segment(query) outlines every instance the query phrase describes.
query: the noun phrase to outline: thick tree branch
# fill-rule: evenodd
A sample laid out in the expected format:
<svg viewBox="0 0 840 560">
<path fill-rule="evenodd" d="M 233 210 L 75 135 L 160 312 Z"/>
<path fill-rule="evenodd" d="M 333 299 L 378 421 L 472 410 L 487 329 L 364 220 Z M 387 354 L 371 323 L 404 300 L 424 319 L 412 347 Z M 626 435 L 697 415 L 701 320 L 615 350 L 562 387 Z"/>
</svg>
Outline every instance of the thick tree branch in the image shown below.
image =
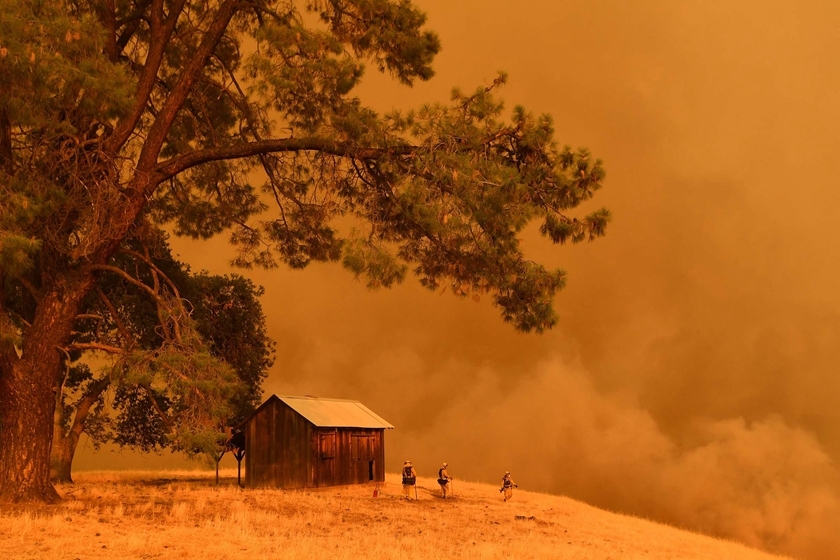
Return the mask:
<svg viewBox="0 0 840 560">
<path fill-rule="evenodd" d="M 225 0 L 216 13 L 197 50 L 187 62 L 177 82 L 161 108 L 151 128 L 138 158 L 137 167 L 140 174 L 150 172 L 155 166 L 158 156 L 171 127 L 202 72 L 208 59 L 224 35 L 230 22 L 240 5 L 240 0 Z M 141 178 L 140 188 L 144 197 L 153 191 L 158 183 L 145 181 Z M 178 18 L 174 9 L 170 14 L 170 19 Z M 183 4 L 184 0 L 174 0 L 175 4 L 179 3 Z M 134 126 L 125 133 L 127 138 Z"/>
<path fill-rule="evenodd" d="M 174 424 L 174 420 L 167 415 L 161 408 L 157 401 L 153 392 L 149 386 L 143 385 L 142 388 L 147 395 L 159 417 L 169 430 L 171 430 Z"/>
<path fill-rule="evenodd" d="M 156 274 L 160 275 L 173 292 L 173 293 L 179 302 L 181 300 L 180 293 L 177 287 L 173 281 L 156 265 L 154 263 L 148 255 L 144 255 L 135 251 L 128 249 L 123 249 L 121 252 L 132 256 L 145 262 Z"/>
<path fill-rule="evenodd" d="M 188 169 L 208 162 L 251 157 L 271 153 L 313 151 L 360 160 L 378 159 L 387 155 L 409 155 L 417 151 L 417 147 L 408 145 L 385 148 L 364 148 L 336 142 L 323 137 L 309 137 L 307 138 L 289 138 L 265 140 L 228 146 L 203 149 L 178 156 L 162 162 L 155 169 L 156 178 L 160 181 L 166 180 Z"/>
<path fill-rule="evenodd" d="M 153 297 L 155 301 L 160 302 L 160 296 L 150 287 L 118 267 L 109 265 L 91 265 L 90 268 L 94 270 L 110 271 L 122 277 L 132 284 L 140 288 Z"/>
<path fill-rule="evenodd" d="M 105 48 L 105 52 L 111 61 L 115 62 L 118 56 L 117 47 L 117 30 L 116 7 L 115 0 L 105 0 L 100 7 L 100 17 L 103 24 L 107 31 L 107 35 Z"/>
<path fill-rule="evenodd" d="M 159 70 L 164 57 L 165 49 L 175 28 L 176 23 L 186 0 L 173 0 L 167 18 L 163 20 L 163 0 L 154 0 L 151 9 L 151 39 L 149 43 L 149 49 L 143 69 L 139 79 L 135 104 L 130 114 L 118 123 L 105 145 L 106 150 L 117 153 L 129 138 L 143 115 L 157 79 Z M 115 40 L 114 50 L 116 53 L 119 44 L 124 45 L 122 36 L 119 40 Z"/>
<path fill-rule="evenodd" d="M 5 310 L 10 317 L 15 319 L 21 323 L 25 327 L 31 327 L 31 323 L 24 318 L 18 313 L 8 309 Z"/>
<path fill-rule="evenodd" d="M 83 398 L 79 401 L 69 435 L 74 438 L 74 446 L 84 429 L 84 423 L 88 415 L 91 408 L 97 401 L 104 391 L 110 386 L 111 380 L 109 376 L 105 376 L 90 385 Z"/>
<path fill-rule="evenodd" d="M 93 342 L 87 343 L 72 343 L 65 348 L 69 351 L 82 350 L 80 351 L 88 350 L 103 351 L 109 353 L 122 355 L 126 353 L 125 349 L 105 344 Z"/>
<path fill-rule="evenodd" d="M 174 293 L 174 303 L 185 316 L 189 314 L 184 306 L 178 290 L 174 283 L 153 263 L 148 255 L 144 256 L 131 250 L 122 251 L 132 255 L 147 263 L 150 267 L 154 284 L 152 288 L 120 268 L 112 265 L 90 265 L 90 269 L 107 271 L 115 273 L 134 285 L 138 287 L 151 296 L 156 303 L 157 312 L 159 323 L 164 330 L 165 334 L 164 338 L 174 338 L 179 341 L 181 340 L 181 329 L 177 315 L 164 313 L 167 310 L 171 310 L 170 306 L 165 298 L 161 296 L 161 287 L 158 274 L 162 275 Z M 121 333 L 128 343 L 133 343 L 132 339 L 125 328 L 119 321 L 117 313 L 110 302 L 100 291 L 100 296 L 105 302 L 113 316 L 118 323 Z M 168 331 L 168 323 L 172 324 L 173 334 Z"/>
<path fill-rule="evenodd" d="M 27 279 L 22 277 L 18 277 L 17 279 L 27 290 L 36 302 L 40 302 L 42 298 L 42 293 L 31 283 Z"/>
<path fill-rule="evenodd" d="M 76 315 L 75 319 L 80 320 L 91 319 L 100 321 L 104 319 L 101 315 L 88 313 L 83 313 L 85 314 L 80 314 Z"/>
<path fill-rule="evenodd" d="M 118 56 L 122 54 L 125 48 L 138 29 L 141 22 L 149 20 L 145 16 L 145 12 L 150 3 L 150 0 L 143 0 L 137 3 L 135 11 L 124 18 L 117 21 L 117 26 L 123 28 L 122 32 L 116 42 L 116 47 Z"/>
<path fill-rule="evenodd" d="M 115 307 L 110 300 L 100 288 L 95 288 L 100 298 L 107 308 L 113 319 L 119 331 L 129 348 L 134 346 L 135 342 L 134 338 L 127 329 Z"/>
</svg>

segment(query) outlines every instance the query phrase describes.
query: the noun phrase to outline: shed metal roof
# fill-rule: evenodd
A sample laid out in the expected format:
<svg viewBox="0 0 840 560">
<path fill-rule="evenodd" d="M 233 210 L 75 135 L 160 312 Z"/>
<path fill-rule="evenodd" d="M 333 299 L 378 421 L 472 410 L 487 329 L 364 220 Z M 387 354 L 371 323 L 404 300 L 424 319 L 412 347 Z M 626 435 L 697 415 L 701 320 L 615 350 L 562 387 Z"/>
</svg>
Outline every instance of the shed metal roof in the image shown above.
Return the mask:
<svg viewBox="0 0 840 560">
<path fill-rule="evenodd" d="M 377 428 L 394 429 L 392 425 L 369 409 L 359 401 L 305 396 L 278 396 L 277 398 L 286 404 L 317 427 L 336 427 Z"/>
</svg>

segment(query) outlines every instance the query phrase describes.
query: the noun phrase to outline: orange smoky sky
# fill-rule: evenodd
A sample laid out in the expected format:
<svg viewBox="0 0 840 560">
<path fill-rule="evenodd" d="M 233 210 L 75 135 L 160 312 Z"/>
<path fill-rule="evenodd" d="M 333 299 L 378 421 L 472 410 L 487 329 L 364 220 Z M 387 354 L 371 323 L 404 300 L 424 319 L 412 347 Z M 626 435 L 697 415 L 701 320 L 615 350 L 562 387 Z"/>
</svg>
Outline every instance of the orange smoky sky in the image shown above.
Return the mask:
<svg viewBox="0 0 840 560">
<path fill-rule="evenodd" d="M 521 487 L 566 494 L 602 507 L 638 514 L 806 558 L 840 557 L 840 370 L 840 243 L 836 227 L 840 220 L 840 64 L 840 5 L 834 2 L 618 0 L 587 2 L 476 0 L 417 0 L 443 44 L 434 80 L 405 89 L 370 68 L 358 95 L 380 112 L 448 99 L 451 86 L 469 89 L 491 82 L 499 69 L 511 75 L 502 95 L 509 104 L 554 115 L 558 142 L 586 146 L 606 162 L 607 182 L 591 204 L 609 207 L 615 217 L 606 237 L 588 245 L 554 246 L 530 229 L 524 241 L 529 256 L 569 272 L 568 286 L 556 299 L 561 324 L 543 336 L 516 333 L 490 304 L 427 291 L 411 280 L 389 291 L 370 292 L 337 264 L 317 264 L 303 271 L 245 271 L 266 289 L 263 304 L 279 358 L 264 386 L 265 394 L 308 394 L 359 399 L 398 427 L 386 437 L 390 470 L 409 457 L 425 476 L 446 460 L 454 477 L 494 481 L 509 469 Z M 231 252 L 223 238 L 200 243 L 173 238 L 174 250 L 194 268 L 226 273 Z M 132 455 L 95 454 L 82 449 L 76 468 L 143 463 Z"/>
</svg>

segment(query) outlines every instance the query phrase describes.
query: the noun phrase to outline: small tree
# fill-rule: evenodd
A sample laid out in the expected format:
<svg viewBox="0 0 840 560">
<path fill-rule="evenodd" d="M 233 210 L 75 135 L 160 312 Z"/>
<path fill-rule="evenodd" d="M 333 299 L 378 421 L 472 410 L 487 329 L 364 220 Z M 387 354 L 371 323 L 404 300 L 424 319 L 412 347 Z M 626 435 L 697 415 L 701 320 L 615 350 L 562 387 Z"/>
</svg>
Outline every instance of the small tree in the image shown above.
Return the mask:
<svg viewBox="0 0 840 560">
<path fill-rule="evenodd" d="M 265 331 L 265 318 L 258 299 L 264 291 L 240 275 L 213 276 L 206 273 L 192 274 L 186 266 L 172 259 L 165 241 L 160 239 L 157 250 L 158 257 L 151 259 L 156 274 L 166 273 L 166 283 L 171 282 L 190 309 L 190 317 L 208 352 L 234 370 L 239 388 L 228 395 L 225 403 L 214 400 L 203 402 L 205 419 L 201 423 L 213 435 L 218 425 L 235 425 L 260 402 L 261 384 L 273 362 L 273 344 Z M 117 354 L 117 363 L 96 375 L 84 364 L 73 365 L 68 371 L 56 408 L 56 418 L 52 449 L 52 478 L 54 482 L 72 482 L 71 465 L 81 433 L 86 431 L 96 448 L 106 441 L 148 452 L 170 447 L 186 450 L 189 454 L 215 451 L 215 442 L 209 448 L 187 447 L 183 430 L 178 430 L 179 415 L 172 416 L 173 395 L 150 384 L 139 384 L 129 376 L 114 374 L 114 368 L 127 368 L 123 354 Z M 107 348 L 113 354 L 141 347 L 147 350 L 160 350 L 166 346 L 167 338 L 162 335 L 155 300 L 133 283 L 107 282 L 97 287 L 98 296 L 87 301 L 87 331 L 77 333 L 75 338 L 83 340 L 94 349 Z M 206 437 L 190 432 L 189 441 L 207 441 Z M 189 391 L 201 390 L 188 383 Z M 113 399 L 106 399 L 109 388 L 113 394 Z"/>
<path fill-rule="evenodd" d="M 525 331 L 543 331 L 557 322 L 551 299 L 565 281 L 565 273 L 524 258 L 518 237 L 528 222 L 539 220 L 541 232 L 556 242 L 589 240 L 603 234 L 610 215 L 604 209 L 579 218 L 570 213 L 599 189 L 605 173 L 587 151 L 557 147 L 550 116 L 534 116 L 518 106 L 507 119 L 494 91 L 505 79 L 467 95 L 456 90 L 449 103 L 428 105 L 409 113 L 376 114 L 351 94 L 368 62 L 405 84 L 431 78 L 438 37 L 424 28 L 425 16 L 407 0 L 0 0 L 0 393 L 0 501 L 58 499 L 48 477 L 56 398 L 73 352 L 92 349 L 93 342 L 73 341 L 80 322 L 86 321 L 85 303 L 101 280 L 113 275 L 155 297 L 165 345 L 154 351 L 138 346 L 124 354 L 113 374 L 128 383 L 172 392 L 172 411 L 201 432 L 182 393 L 184 375 L 211 400 L 222 397 L 232 373 L 213 364 L 175 294 L 141 286 L 118 262 L 127 239 L 169 223 L 177 234 L 204 238 L 227 231 L 238 252 L 235 265 L 302 268 L 312 261 L 340 261 L 373 288 L 402 281 L 410 269 L 430 290 L 448 285 L 457 296 L 486 292 L 506 320 Z M 341 234 L 334 225 L 339 216 L 353 216 L 357 229 Z M 262 170 L 266 181 L 254 186 L 254 170 Z M 163 408 L 155 397 L 148 404 Z"/>
</svg>

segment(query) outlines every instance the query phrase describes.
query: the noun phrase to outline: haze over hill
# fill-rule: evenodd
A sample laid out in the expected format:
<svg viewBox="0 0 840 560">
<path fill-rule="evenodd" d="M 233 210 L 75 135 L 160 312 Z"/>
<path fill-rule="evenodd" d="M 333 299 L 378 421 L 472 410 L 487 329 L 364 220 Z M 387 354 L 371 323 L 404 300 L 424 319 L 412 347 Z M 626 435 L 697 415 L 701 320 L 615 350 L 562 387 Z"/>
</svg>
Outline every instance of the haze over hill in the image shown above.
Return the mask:
<svg viewBox="0 0 840 560">
<path fill-rule="evenodd" d="M 560 142 L 587 146 L 605 162 L 609 178 L 595 202 L 610 207 L 615 217 L 606 237 L 589 246 L 553 248 L 531 231 L 526 241 L 533 256 L 569 270 L 569 286 L 559 295 L 560 326 L 542 337 L 514 333 L 489 305 L 426 292 L 411 281 L 389 292 L 370 293 L 336 265 L 319 265 L 303 271 L 248 272 L 267 289 L 264 303 L 271 333 L 278 342 L 278 360 L 265 392 L 357 398 L 397 426 L 386 446 L 391 470 L 408 457 L 427 475 L 446 459 L 455 475 L 492 481 L 509 468 L 526 487 L 570 495 L 600 506 L 645 515 L 808 558 L 840 556 L 840 477 L 836 464 L 840 456 L 840 294 L 835 287 L 840 266 L 835 225 L 840 219 L 838 111 L 838 6 L 831 3 L 617 1 L 587 3 L 536 1 L 515 9 L 501 0 L 418 1 L 444 42 L 435 80 L 407 91 L 370 72 L 361 96 L 382 110 L 445 99 L 452 84 L 472 89 L 505 68 L 512 78 L 502 96 L 555 116 Z M 173 239 L 177 251 L 195 268 L 225 273 L 229 255 L 222 239 L 198 244 Z M 110 465 L 110 455 L 84 455 L 77 466 Z"/>
</svg>

